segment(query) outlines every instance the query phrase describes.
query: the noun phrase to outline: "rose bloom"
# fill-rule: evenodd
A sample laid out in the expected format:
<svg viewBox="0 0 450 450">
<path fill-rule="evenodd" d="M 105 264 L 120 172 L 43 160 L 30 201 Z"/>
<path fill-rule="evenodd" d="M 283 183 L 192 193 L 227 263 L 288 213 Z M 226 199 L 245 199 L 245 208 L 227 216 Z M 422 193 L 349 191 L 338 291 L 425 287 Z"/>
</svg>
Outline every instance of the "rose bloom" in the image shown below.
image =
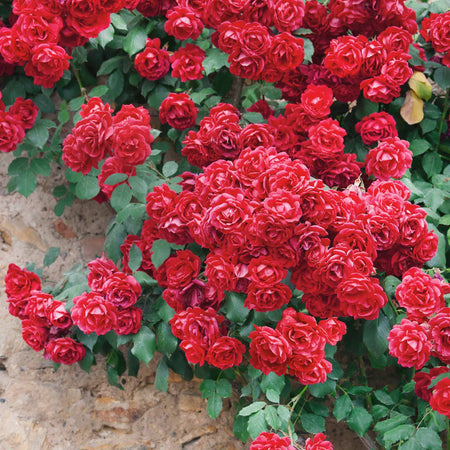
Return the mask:
<svg viewBox="0 0 450 450">
<path fill-rule="evenodd" d="M 95 292 L 88 293 L 84 292 L 82 295 L 78 296 L 73 299 L 74 305 L 71 309 L 71 313 L 74 324 L 78 326 L 83 333 L 88 334 L 95 332 L 98 335 L 103 335 L 107 333 L 117 326 L 117 310 L 114 305 Z"/>
<path fill-rule="evenodd" d="M 194 338 L 190 339 L 184 339 L 180 344 L 180 348 L 184 351 L 187 361 L 192 364 L 198 364 L 201 366 L 203 366 L 206 360 L 207 353 L 209 347 L 204 342 L 195 340 Z"/>
<path fill-rule="evenodd" d="M 360 134 L 362 140 L 366 145 L 371 146 L 375 145 L 379 141 L 381 141 L 389 137 L 397 137 L 398 135 L 395 119 L 389 114 L 385 112 L 381 112 L 377 113 L 373 113 L 363 118 L 360 122 L 356 123 L 355 128 L 356 132 Z"/>
<path fill-rule="evenodd" d="M 170 57 L 168 53 L 165 49 L 161 49 L 161 43 L 159 38 L 154 39 L 147 39 L 145 49 L 136 55 L 135 60 L 135 68 L 140 75 L 148 80 L 153 81 L 160 79 L 166 76 L 170 68 Z"/>
<path fill-rule="evenodd" d="M 172 76 L 175 78 L 179 78 L 183 82 L 190 80 L 198 80 L 203 78 L 203 68 L 202 64 L 205 57 L 205 52 L 199 47 L 193 44 L 187 43 L 184 48 L 180 48 L 169 58 L 172 66 Z"/>
<path fill-rule="evenodd" d="M 7 273 L 4 279 L 5 285 L 5 292 L 8 297 L 12 296 L 22 298 L 27 297 L 31 291 L 40 290 L 41 288 L 41 283 L 40 278 L 36 274 L 25 269 L 21 269 L 16 264 L 9 264 Z"/>
<path fill-rule="evenodd" d="M 180 130 L 182 130 L 195 126 L 198 110 L 195 106 L 195 104 L 186 93 L 170 93 L 168 97 L 161 103 L 159 110 L 159 116 L 161 123 L 168 123 L 171 127 Z"/>
<path fill-rule="evenodd" d="M 69 60 L 73 58 L 68 55 L 62 47 L 54 44 L 40 44 L 33 47 L 32 51 L 31 58 L 25 67 L 25 74 L 32 77 L 35 84 L 39 85 L 45 88 L 52 88 L 56 82 L 60 80 L 65 70 L 69 69 Z"/>
<path fill-rule="evenodd" d="M 304 58 L 304 41 L 300 38 L 296 38 L 286 31 L 272 37 L 272 42 L 267 51 L 267 55 L 271 63 L 280 71 L 287 72 L 294 69 L 302 63 Z"/>
<path fill-rule="evenodd" d="M 117 324 L 113 330 L 119 335 L 123 335 L 134 334 L 140 330 L 143 313 L 142 309 L 135 307 L 129 307 L 124 309 L 120 308 L 117 309 Z"/>
<path fill-rule="evenodd" d="M 370 150 L 366 157 L 365 161 L 367 174 L 372 175 L 381 180 L 387 180 L 390 178 L 401 178 L 407 170 L 411 167 L 412 161 L 412 153 L 409 149 L 409 141 L 400 140 L 397 136 L 384 139 L 376 148 Z"/>
<path fill-rule="evenodd" d="M 432 409 L 449 418 L 450 418 L 450 378 L 447 377 L 440 380 L 433 389 L 433 391 L 430 400 L 430 405 Z"/>
<path fill-rule="evenodd" d="M 363 91 L 363 94 L 365 98 L 375 103 L 382 103 L 386 104 L 391 103 L 393 99 L 400 96 L 400 86 L 393 84 L 391 80 L 384 75 L 380 75 L 364 80 L 360 83 L 360 87 Z"/>
<path fill-rule="evenodd" d="M 431 338 L 433 342 L 433 355 L 439 358 L 444 364 L 450 364 L 450 306 L 439 310 L 435 316 L 430 319 L 429 324 L 431 328 Z"/>
<path fill-rule="evenodd" d="M 417 370 L 421 369 L 427 362 L 431 355 L 432 344 L 430 340 L 429 332 L 426 330 L 427 325 L 422 325 L 408 319 L 402 319 L 401 323 L 394 326 L 391 330 L 388 337 L 389 345 L 389 354 L 397 358 L 400 365 L 404 367 L 413 367 Z"/>
<path fill-rule="evenodd" d="M 18 121 L 16 117 L 8 112 L 0 111 L 0 152 L 8 153 L 14 151 L 17 147 L 17 146 L 23 139 L 25 135 L 25 130 L 22 122 Z"/>
<path fill-rule="evenodd" d="M 137 301 L 142 292 L 141 286 L 133 276 L 120 272 L 116 272 L 109 276 L 105 281 L 103 285 L 103 291 L 106 300 L 117 307 L 126 308 L 133 306 Z"/>
<path fill-rule="evenodd" d="M 190 39 L 194 40 L 198 38 L 202 31 L 204 26 L 201 20 L 195 10 L 188 6 L 176 6 L 176 7 L 168 11 L 166 16 L 167 20 L 164 25 L 164 29 L 166 33 L 180 40 Z"/>
<path fill-rule="evenodd" d="M 320 321 L 318 325 L 320 331 L 325 338 L 327 343 L 333 346 L 337 344 L 347 332 L 345 323 L 333 317 L 326 320 Z"/>
<path fill-rule="evenodd" d="M 234 266 L 230 260 L 223 255 L 211 253 L 209 253 L 205 261 L 206 265 L 204 273 L 208 280 L 208 282 L 220 289 L 229 291 L 234 290 L 237 277 L 234 272 Z"/>
<path fill-rule="evenodd" d="M 223 370 L 239 365 L 242 361 L 243 354 L 246 352 L 246 347 L 237 339 L 227 336 L 223 336 L 216 339 L 208 350 L 206 357 L 206 361 L 207 363 Z"/>
<path fill-rule="evenodd" d="M 49 306 L 46 310 L 47 317 L 51 324 L 56 327 L 63 329 L 67 329 L 71 327 L 73 323 L 70 315 L 66 309 L 64 303 L 60 301 L 54 300 Z"/>
<path fill-rule="evenodd" d="M 292 293 L 289 287 L 282 283 L 277 283 L 264 287 L 259 286 L 251 281 L 248 290 L 244 305 L 247 309 L 253 309 L 259 312 L 275 311 L 281 308 L 283 305 L 288 304 L 292 296 Z"/>
<path fill-rule="evenodd" d="M 21 122 L 24 129 L 30 129 L 32 128 L 39 111 L 39 109 L 34 103 L 31 99 L 24 100 L 22 97 L 18 97 L 13 105 L 9 108 L 8 113 L 14 116 Z"/>
<path fill-rule="evenodd" d="M 429 388 L 431 381 L 436 377 L 441 374 L 449 372 L 449 367 L 443 366 L 431 368 L 429 373 L 425 372 L 418 372 L 414 375 L 413 380 L 415 384 L 414 390 L 416 395 L 420 398 L 428 402 L 429 402 L 432 394 L 432 388 Z"/>
<path fill-rule="evenodd" d="M 445 302 L 440 280 L 432 279 L 429 275 L 424 273 L 418 267 L 413 267 L 403 274 L 402 282 L 397 288 L 395 294 L 398 302 L 400 306 L 406 308 L 407 312 L 408 318 L 414 318 L 420 321 L 432 316 L 437 311 L 445 306 Z"/>
<path fill-rule="evenodd" d="M 292 354 L 292 350 L 289 344 L 279 331 L 266 326 L 262 327 L 255 326 L 255 330 L 248 335 L 251 340 L 250 347 L 250 364 L 256 369 L 260 369 L 266 376 L 271 372 L 275 372 L 278 376 L 285 375 L 287 368 L 287 362 Z"/>
<path fill-rule="evenodd" d="M 200 258 L 189 250 L 179 250 L 176 255 L 167 259 L 165 263 L 165 276 L 167 281 L 167 285 L 172 288 L 181 288 L 187 286 L 192 280 L 198 276 L 200 270 L 201 262 Z"/>
<path fill-rule="evenodd" d="M 431 13 L 429 18 L 424 19 L 422 25 L 424 29 L 419 33 L 428 41 L 431 41 L 433 48 L 440 53 L 447 53 L 450 49 L 450 39 L 449 35 L 450 25 L 450 11 L 440 14 Z"/>
<path fill-rule="evenodd" d="M 291 445 L 290 437 L 285 437 L 283 438 L 276 434 L 268 432 L 262 432 L 250 445 L 249 450 L 295 450 L 295 447 Z"/>
<path fill-rule="evenodd" d="M 301 94 L 301 104 L 305 112 L 313 118 L 324 119 L 330 114 L 330 107 L 333 101 L 333 91 L 328 86 L 311 84 L 307 86 L 306 90 Z"/>
<path fill-rule="evenodd" d="M 342 78 L 348 76 L 357 76 L 361 68 L 363 62 L 362 51 L 368 39 L 363 36 L 341 36 L 332 40 L 329 47 L 326 52 L 326 56 L 324 60 L 324 66 L 333 74 Z"/>
<path fill-rule="evenodd" d="M 333 450 L 333 446 L 331 442 L 326 440 L 326 436 L 322 433 L 317 433 L 312 439 L 308 438 L 305 443 L 305 450 Z"/>
<path fill-rule="evenodd" d="M 71 365 L 82 360 L 85 356 L 86 352 L 84 345 L 80 343 L 75 341 L 69 337 L 64 337 L 50 340 L 45 347 L 45 356 L 49 357 L 53 361 L 56 363 L 62 363 L 67 365 Z"/>
<path fill-rule="evenodd" d="M 273 10 L 274 18 L 273 16 L 275 28 L 280 31 L 293 31 L 301 27 L 305 11 L 305 3 L 301 0 L 275 0 Z"/>
<path fill-rule="evenodd" d="M 22 321 L 22 336 L 24 340 L 33 350 L 38 351 L 43 350 L 48 339 L 49 333 L 49 329 L 46 327 L 41 325 L 33 320 L 26 319 Z"/>
</svg>

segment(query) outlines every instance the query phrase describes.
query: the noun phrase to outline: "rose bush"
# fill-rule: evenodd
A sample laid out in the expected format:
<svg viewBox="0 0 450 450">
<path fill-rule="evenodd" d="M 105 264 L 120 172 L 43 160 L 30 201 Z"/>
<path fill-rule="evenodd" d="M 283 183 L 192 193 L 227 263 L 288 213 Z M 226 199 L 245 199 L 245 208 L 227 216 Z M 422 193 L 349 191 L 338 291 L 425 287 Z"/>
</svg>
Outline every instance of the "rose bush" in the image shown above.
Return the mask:
<svg viewBox="0 0 450 450">
<path fill-rule="evenodd" d="M 54 188 L 57 216 L 77 198 L 109 202 L 117 214 L 106 231 L 105 254 L 68 274 L 66 281 L 43 293 L 39 274 L 11 263 L 4 281 L 10 313 L 21 320 L 24 341 L 56 364 L 78 364 L 88 371 L 98 352 L 107 356 L 108 381 L 122 388 L 118 378 L 127 369 L 136 375 L 140 360 L 147 365 L 156 350 L 162 353 L 156 372 L 155 386 L 166 391 L 170 369 L 190 380 L 194 375 L 205 380 L 200 385 L 209 415 L 215 419 L 235 388 L 235 434 L 254 449 L 281 448 L 331 449 L 332 445 L 323 433 L 330 413 L 373 446 L 403 449 L 442 448 L 442 439 L 449 439 L 449 268 L 449 106 L 450 76 L 448 31 L 449 17 L 444 1 L 429 3 L 277 0 L 273 2 L 197 0 L 155 2 L 78 0 L 62 1 L 15 0 L 0 7 L 0 152 L 14 152 L 7 189 L 29 195 L 35 188 L 37 175 L 49 176 L 54 163 L 65 165 L 66 184 Z M 382 371 L 389 367 L 398 383 L 384 385 Z M 52 248 L 43 263 L 48 266 L 57 258 L 58 250 Z"/>
</svg>

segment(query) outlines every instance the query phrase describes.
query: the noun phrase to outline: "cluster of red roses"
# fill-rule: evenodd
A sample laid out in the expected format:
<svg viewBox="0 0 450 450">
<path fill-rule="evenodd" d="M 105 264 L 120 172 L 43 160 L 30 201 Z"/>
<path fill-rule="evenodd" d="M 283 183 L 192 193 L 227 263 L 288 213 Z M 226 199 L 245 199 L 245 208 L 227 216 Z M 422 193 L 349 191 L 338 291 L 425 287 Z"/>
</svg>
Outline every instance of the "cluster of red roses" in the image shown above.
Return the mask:
<svg viewBox="0 0 450 450">
<path fill-rule="evenodd" d="M 103 256 L 88 263 L 89 273 L 87 279 L 91 292 L 85 292 L 73 299 L 74 305 L 71 309 L 73 323 L 78 326 L 83 333 L 89 334 L 94 332 L 98 335 L 103 335 L 113 330 L 119 335 L 124 335 L 136 333 L 140 330 L 143 310 L 134 306 L 142 292 L 141 287 L 134 277 L 119 271 L 114 263 Z"/>
<path fill-rule="evenodd" d="M 425 18 L 422 22 L 422 28 L 420 33 L 424 40 L 431 43 L 435 51 L 442 54 L 442 64 L 446 65 L 450 68 L 450 11 L 445 12 L 447 13 L 437 14 L 431 13 L 429 17 Z"/>
<path fill-rule="evenodd" d="M 204 69 L 202 65 L 206 53 L 201 48 L 194 44 L 186 43 L 184 47 L 181 47 L 170 55 L 166 49 L 161 47 L 161 42 L 159 38 L 154 39 L 147 39 L 145 49 L 136 55 L 135 62 L 135 67 L 137 71 L 142 77 L 152 81 L 165 77 L 168 74 L 171 64 L 172 68 L 172 77 L 179 78 L 184 82 L 191 80 L 197 80 L 202 78 Z"/>
<path fill-rule="evenodd" d="M 450 364 L 450 344 L 448 337 L 450 330 L 450 308 L 445 307 L 444 294 L 450 293 L 450 287 L 448 283 L 443 283 L 439 277 L 432 278 L 415 267 L 404 273 L 402 283 L 397 287 L 396 296 L 399 305 L 405 308 L 407 316 L 398 324 L 393 327 L 388 337 L 390 354 L 398 359 L 398 363 L 404 367 L 413 367 L 417 370 L 422 368 L 429 360 L 431 355 L 437 358 L 444 364 Z M 419 371 L 414 378 L 416 385 L 415 389 L 417 395 L 430 403 L 432 407 L 442 414 L 450 416 L 450 404 L 448 400 L 448 387 L 450 379 L 444 379 L 439 381 L 434 389 L 428 389 L 431 382 L 439 374 L 450 372 L 446 366 L 432 368 L 429 373 Z M 442 394 L 447 392 L 447 396 Z"/>
<path fill-rule="evenodd" d="M 70 314 L 66 311 L 64 303 L 53 299 L 51 295 L 41 292 L 41 281 L 37 275 L 19 267 L 14 264 L 10 264 L 5 279 L 5 288 L 10 314 L 22 320 L 22 335 L 25 342 L 36 351 L 44 350 L 44 357 L 52 360 L 57 363 L 72 364 L 83 359 L 86 351 L 83 345 L 68 336 L 73 323 Z"/>
<path fill-rule="evenodd" d="M 38 107 L 34 103 L 31 99 L 24 100 L 22 97 L 17 97 L 14 103 L 6 112 L 5 106 L 1 99 L 2 95 L 0 91 L 0 152 L 13 152 L 21 142 L 25 135 L 25 131 L 32 128 L 39 111 Z"/>
<path fill-rule="evenodd" d="M 283 438 L 274 433 L 266 432 L 262 432 L 250 445 L 250 450 L 295 450 L 295 448 L 292 444 L 288 436 Z M 308 438 L 305 443 L 304 450 L 333 450 L 332 443 L 326 440 L 326 436 L 322 433 L 318 433 L 312 438 Z"/>
<path fill-rule="evenodd" d="M 92 168 L 98 168 L 100 162 L 107 157 L 103 164 L 98 179 L 102 191 L 109 197 L 117 185 L 127 181 L 124 181 L 115 185 L 106 185 L 105 182 L 110 175 L 117 173 L 122 173 L 132 176 L 136 174 L 135 166 L 143 163 L 152 151 L 150 145 L 154 139 L 150 132 L 150 116 L 146 108 L 129 105 L 123 105 L 119 112 L 113 117 L 111 105 L 102 103 L 101 98 L 95 97 L 90 99 L 88 103 L 81 106 L 80 116 L 82 120 L 78 121 L 70 134 L 65 139 L 63 143 L 63 153 L 62 158 L 67 167 L 75 171 L 85 174 L 89 173 Z"/>
</svg>

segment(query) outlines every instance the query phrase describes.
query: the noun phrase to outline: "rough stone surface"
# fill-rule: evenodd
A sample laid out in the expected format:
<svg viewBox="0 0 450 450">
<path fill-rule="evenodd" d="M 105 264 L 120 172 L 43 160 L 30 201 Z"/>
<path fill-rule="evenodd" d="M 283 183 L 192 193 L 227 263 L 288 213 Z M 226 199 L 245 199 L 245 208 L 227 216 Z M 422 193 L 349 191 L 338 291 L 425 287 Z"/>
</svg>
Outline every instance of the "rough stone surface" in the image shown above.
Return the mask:
<svg viewBox="0 0 450 450">
<path fill-rule="evenodd" d="M 148 367 L 142 365 L 138 378 L 123 376 L 124 391 L 108 385 L 104 359 L 99 358 L 88 375 L 77 366 L 61 366 L 55 374 L 52 364 L 26 345 L 22 340 L 20 320 L 9 315 L 4 290 L 4 278 L 9 262 L 23 267 L 29 261 L 42 268 L 45 253 L 51 247 L 61 247 L 61 252 L 55 263 L 44 270 L 43 285 L 54 283 L 76 263 L 85 263 L 101 253 L 105 229 L 113 214 L 109 207 L 92 202 L 75 202 L 59 220 L 52 211 L 56 202 L 52 194 L 53 186 L 63 183 L 62 170 L 55 168 L 56 175 L 39 181 L 38 189 L 27 199 L 18 194 L 9 195 L 7 191 L 7 168 L 13 155 L 1 155 L 0 178 L 0 321 L 0 443 L 0 449 L 29 450 L 151 450 L 204 450 L 208 449 L 239 450 L 247 448 L 232 436 L 232 410 L 226 409 L 217 420 L 210 419 L 205 412 L 205 403 L 199 392 L 199 380 L 187 382 L 171 372 L 168 393 L 159 392 L 153 385 L 157 363 L 153 360 Z"/>
</svg>

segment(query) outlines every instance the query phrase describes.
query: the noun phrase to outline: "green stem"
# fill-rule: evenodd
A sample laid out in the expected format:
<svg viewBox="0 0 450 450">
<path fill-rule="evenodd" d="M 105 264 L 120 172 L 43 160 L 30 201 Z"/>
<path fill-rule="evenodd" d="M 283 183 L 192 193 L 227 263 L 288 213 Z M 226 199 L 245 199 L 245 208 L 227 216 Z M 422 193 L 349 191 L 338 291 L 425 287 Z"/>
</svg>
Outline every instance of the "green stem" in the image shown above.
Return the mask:
<svg viewBox="0 0 450 450">
<path fill-rule="evenodd" d="M 159 177 L 163 179 L 167 182 L 171 181 L 166 177 L 158 170 L 157 170 L 153 163 L 150 160 L 149 166 L 150 170 L 157 174 Z"/>
<path fill-rule="evenodd" d="M 388 297 L 388 300 L 390 304 L 393 309 L 396 316 L 400 315 L 399 314 L 396 307 L 395 306 L 392 299 Z"/>
<path fill-rule="evenodd" d="M 370 387 L 368 385 L 368 381 L 365 369 L 364 362 L 362 357 L 359 357 L 359 360 L 361 373 L 364 378 L 364 383 L 366 387 Z M 372 408 L 372 401 L 369 393 L 368 395 L 367 393 L 366 398 L 367 402 L 370 409 Z"/>
<path fill-rule="evenodd" d="M 86 89 L 83 87 L 79 73 L 77 69 L 73 67 L 72 66 L 72 71 L 76 79 L 79 86 L 81 95 L 84 96 L 86 103 L 89 100 Z"/>
<path fill-rule="evenodd" d="M 441 140 L 441 136 L 444 123 L 444 122 L 447 118 L 447 111 L 449 107 L 448 103 L 449 99 L 450 92 L 450 88 L 448 88 L 446 92 L 445 100 L 444 102 L 444 106 L 438 130 L 438 141 L 436 147 L 436 152 L 438 152 L 440 146 Z"/>
<path fill-rule="evenodd" d="M 299 394 L 292 399 L 289 403 L 290 404 L 292 403 L 289 419 L 288 426 L 288 430 L 290 439 L 293 444 L 293 440 L 294 441 L 293 437 L 292 420 L 292 416 L 296 406 L 303 395 L 306 391 L 308 387 L 309 386 L 305 386 Z"/>
</svg>

